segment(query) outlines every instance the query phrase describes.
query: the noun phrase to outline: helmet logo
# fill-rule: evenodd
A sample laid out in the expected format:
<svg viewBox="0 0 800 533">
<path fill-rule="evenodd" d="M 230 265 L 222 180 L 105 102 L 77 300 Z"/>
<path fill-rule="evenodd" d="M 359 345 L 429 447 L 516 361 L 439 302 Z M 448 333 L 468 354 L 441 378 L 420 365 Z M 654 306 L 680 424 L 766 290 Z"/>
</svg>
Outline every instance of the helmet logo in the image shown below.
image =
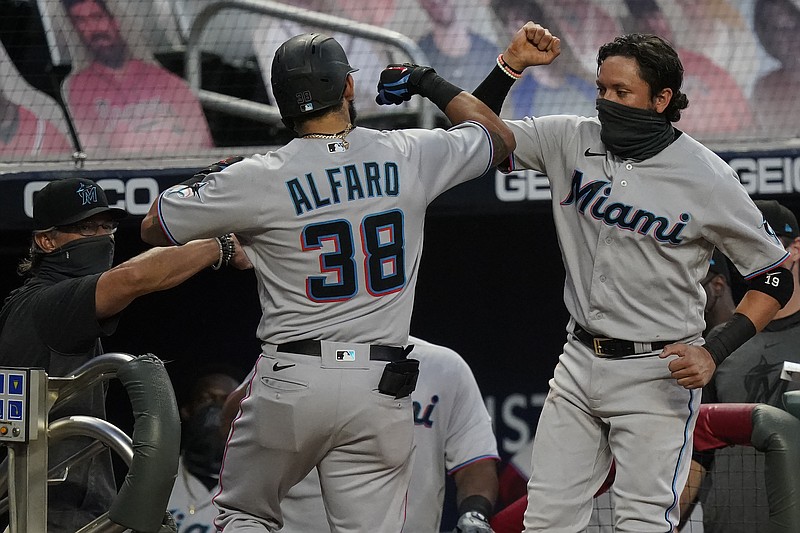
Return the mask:
<svg viewBox="0 0 800 533">
<path fill-rule="evenodd" d="M 305 91 L 299 92 L 295 95 L 297 103 L 300 105 L 301 112 L 305 112 L 313 110 L 312 96 L 310 91 L 306 90 Z"/>
</svg>

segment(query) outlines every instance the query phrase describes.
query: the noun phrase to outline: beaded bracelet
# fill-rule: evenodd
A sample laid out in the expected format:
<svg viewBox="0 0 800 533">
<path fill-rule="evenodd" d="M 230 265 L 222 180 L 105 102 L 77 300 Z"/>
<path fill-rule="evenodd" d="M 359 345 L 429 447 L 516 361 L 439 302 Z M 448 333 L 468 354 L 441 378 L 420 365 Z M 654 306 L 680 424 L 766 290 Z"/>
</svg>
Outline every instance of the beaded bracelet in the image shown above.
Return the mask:
<svg viewBox="0 0 800 533">
<path fill-rule="evenodd" d="M 497 64 L 500 69 L 507 75 L 516 81 L 522 77 L 522 71 L 519 71 L 509 66 L 505 61 L 502 53 L 497 56 Z"/>
<path fill-rule="evenodd" d="M 218 261 L 215 265 L 211 265 L 213 270 L 218 270 L 223 266 L 228 265 L 235 253 L 235 245 L 233 239 L 233 234 L 229 233 L 216 238 L 219 246 L 220 256 Z"/>
</svg>

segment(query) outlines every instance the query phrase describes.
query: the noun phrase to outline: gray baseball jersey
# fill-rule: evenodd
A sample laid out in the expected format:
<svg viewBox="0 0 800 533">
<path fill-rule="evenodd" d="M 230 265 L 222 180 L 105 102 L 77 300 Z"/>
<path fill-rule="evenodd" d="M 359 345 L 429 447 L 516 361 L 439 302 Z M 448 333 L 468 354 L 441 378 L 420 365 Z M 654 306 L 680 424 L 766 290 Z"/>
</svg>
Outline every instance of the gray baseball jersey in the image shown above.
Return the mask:
<svg viewBox="0 0 800 533">
<path fill-rule="evenodd" d="M 491 420 L 472 372 L 464 360 L 453 350 L 411 337 L 408 341 L 414 345 L 413 356 L 420 361 L 420 375 L 416 389 L 412 394 L 414 410 L 414 457 L 408 496 L 408 509 L 404 531 L 416 533 L 434 533 L 439 531 L 445 492 L 445 473 L 451 475 L 460 469 L 481 460 L 499 460 L 496 439 L 492 429 Z M 283 533 L 320 533 L 329 531 L 322 499 L 318 474 L 315 468 L 306 478 L 290 490 L 281 504 L 284 521 Z"/>
<path fill-rule="evenodd" d="M 159 196 L 159 217 L 166 235 L 176 243 L 233 232 L 242 237 L 246 253 L 256 269 L 263 316 L 257 332 L 261 341 L 273 344 L 309 339 L 400 345 L 406 344 L 422 242 L 425 209 L 438 195 L 457 184 L 485 173 L 492 163 L 492 149 L 487 130 L 472 121 L 446 131 L 416 129 L 385 131 L 357 128 L 347 136 L 348 149 L 341 140 L 295 139 L 277 151 L 253 156 L 210 176 L 197 187 L 175 186 Z"/>
<path fill-rule="evenodd" d="M 552 193 L 553 213 L 566 272 L 565 301 L 569 313 L 582 326 L 609 337 L 646 342 L 695 340 L 704 329 L 703 311 L 705 296 L 699 281 L 705 276 L 714 245 L 729 257 L 747 280 L 783 262 L 787 255 L 732 170 L 723 160 L 685 133 L 659 154 L 641 162 L 622 160 L 607 153 L 600 139 L 600 125 L 598 119 L 572 116 L 552 116 L 507 122 L 518 140 L 511 167 L 537 169 L 548 176 Z"/>
<path fill-rule="evenodd" d="M 629 358 L 602 358 L 570 333 L 554 373 L 534 438 L 525 525 L 527 532 L 566 533 L 585 529 L 591 520 L 592 498 L 616 458 L 616 481 L 611 489 L 615 504 L 614 530 L 645 532 L 673 531 L 679 520 L 678 497 L 688 478 L 693 435 L 701 394 L 678 385 L 667 365 L 677 356 L 660 360 L 650 342 L 701 342 L 705 293 L 701 286 L 715 245 L 730 259 L 747 279 L 780 265 L 788 255 L 740 183 L 734 171 L 712 152 L 684 133 L 659 153 L 643 161 L 624 160 L 607 152 L 601 140 L 599 119 L 563 115 L 508 121 L 518 143 L 509 168 L 535 169 L 547 175 L 551 186 L 554 220 L 566 272 L 564 300 L 571 317 L 566 330 L 573 334 L 576 323 L 598 336 L 634 341 L 637 353 Z"/>
<path fill-rule="evenodd" d="M 159 219 L 165 232 L 176 244 L 235 231 L 255 269 L 263 315 L 257 331 L 263 347 L 230 433 L 220 477 L 220 493 L 213 499 L 220 512 L 215 525 L 229 533 L 252 530 L 254 523 L 269 531 L 282 527 L 280 503 L 287 491 L 317 466 L 325 493 L 326 512 L 332 532 L 399 532 L 404 524 L 406 494 L 410 476 L 413 433 L 411 399 L 378 392 L 387 362 L 372 356 L 372 345 L 406 346 L 421 250 L 426 206 L 445 190 L 487 171 L 493 159 L 491 139 L 484 126 L 467 122 L 451 129 L 378 131 L 358 127 L 344 139 L 295 139 L 277 151 L 251 157 L 212 174 L 194 187 L 179 186 L 166 190 L 158 199 Z M 320 341 L 316 358 L 294 345 L 284 349 L 279 345 L 301 340 Z"/>
<path fill-rule="evenodd" d="M 212 533 L 217 532 L 213 522 L 218 513 L 212 502 L 212 498 L 219 488 L 215 487 L 210 490 L 198 479 L 188 472 L 183 463 L 182 459 L 179 459 L 178 473 L 169 500 L 167 509 L 173 516 L 179 533 Z"/>
</svg>

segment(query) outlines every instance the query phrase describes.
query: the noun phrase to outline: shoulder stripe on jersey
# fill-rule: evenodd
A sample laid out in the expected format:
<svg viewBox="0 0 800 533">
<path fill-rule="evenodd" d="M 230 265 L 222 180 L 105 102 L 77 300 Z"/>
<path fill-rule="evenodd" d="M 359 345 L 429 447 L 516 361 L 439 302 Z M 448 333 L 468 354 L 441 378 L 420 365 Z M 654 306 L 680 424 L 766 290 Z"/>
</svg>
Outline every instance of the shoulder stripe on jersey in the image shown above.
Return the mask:
<svg viewBox="0 0 800 533">
<path fill-rule="evenodd" d="M 767 267 L 761 269 L 743 277 L 745 280 L 749 280 L 761 274 L 769 271 L 779 266 L 789 259 L 790 255 L 788 251 L 780 260 Z"/>
<path fill-rule="evenodd" d="M 157 211 L 159 224 L 163 233 L 171 243 L 175 245 L 179 245 L 184 244 L 175 239 L 174 237 L 167 227 L 162 214 L 162 206 L 163 192 L 158 197 L 158 207 Z"/>
<path fill-rule="evenodd" d="M 481 174 L 482 175 L 489 171 L 493 167 L 494 153 L 495 152 L 491 136 L 488 130 L 484 125 L 472 120 L 468 120 L 463 123 L 470 123 L 478 125 L 484 132 L 489 142 L 490 150 L 490 155 L 488 163 L 485 169 Z"/>
<path fill-rule="evenodd" d="M 476 457 L 457 465 L 451 469 L 446 472 L 449 476 L 469 465 L 476 463 L 480 461 L 489 460 L 500 461 L 500 456 L 492 454 L 487 454 Z"/>
</svg>

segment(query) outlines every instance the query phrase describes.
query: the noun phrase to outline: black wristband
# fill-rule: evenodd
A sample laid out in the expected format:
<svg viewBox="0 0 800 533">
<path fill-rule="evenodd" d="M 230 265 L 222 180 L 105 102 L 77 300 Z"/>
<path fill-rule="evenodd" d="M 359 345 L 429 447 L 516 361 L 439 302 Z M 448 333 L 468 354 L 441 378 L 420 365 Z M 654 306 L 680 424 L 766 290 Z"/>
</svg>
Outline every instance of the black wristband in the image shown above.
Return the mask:
<svg viewBox="0 0 800 533">
<path fill-rule="evenodd" d="M 462 89 L 456 86 L 440 76 L 432 69 L 424 74 L 417 84 L 419 94 L 427 98 L 435 104 L 443 112 L 452 99 L 462 92 Z"/>
<path fill-rule="evenodd" d="M 734 351 L 757 333 L 756 327 L 748 317 L 739 313 L 734 313 L 733 317 L 722 325 L 714 329 L 703 346 L 711 355 L 717 367 Z"/>
<path fill-rule="evenodd" d="M 494 69 L 490 72 L 481 84 L 474 90 L 473 95 L 480 100 L 499 116 L 503 103 L 515 81 L 502 71 L 499 66 L 495 65 Z"/>
<path fill-rule="evenodd" d="M 235 253 L 235 246 L 232 235 L 229 233 L 216 238 L 219 245 L 220 255 L 218 262 L 214 265 L 212 265 L 212 270 L 218 270 L 223 266 L 227 266 Z"/>
<path fill-rule="evenodd" d="M 458 506 L 458 516 L 461 516 L 466 513 L 472 511 L 478 512 L 488 520 L 493 515 L 493 505 L 486 497 L 479 495 L 471 495 L 464 498 Z"/>
</svg>

